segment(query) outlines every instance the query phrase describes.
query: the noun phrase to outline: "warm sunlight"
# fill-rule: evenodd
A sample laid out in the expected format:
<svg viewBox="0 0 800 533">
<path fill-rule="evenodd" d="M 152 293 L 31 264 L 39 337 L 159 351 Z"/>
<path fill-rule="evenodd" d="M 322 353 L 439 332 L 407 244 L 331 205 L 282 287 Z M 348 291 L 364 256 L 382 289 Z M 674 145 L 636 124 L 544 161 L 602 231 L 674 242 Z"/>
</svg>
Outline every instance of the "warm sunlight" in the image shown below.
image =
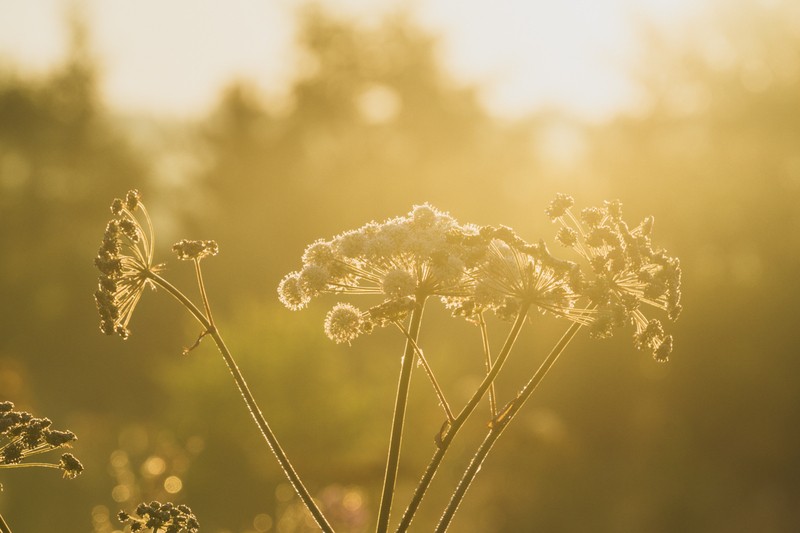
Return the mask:
<svg viewBox="0 0 800 533">
<path fill-rule="evenodd" d="M 98 533 L 496 533 L 542 531 L 696 533 L 796 531 L 800 515 L 800 391 L 795 309 L 800 289 L 800 0 L 93 0 L 0 0 L 0 533 L 52 531 Z"/>
<path fill-rule="evenodd" d="M 191 0 L 178 0 L 166 3 L 155 0 L 138 1 L 134 10 L 127 2 L 89 0 L 81 2 L 51 0 L 30 4 L 0 0 L 0 53 L 18 63 L 20 68 L 40 68 L 62 58 L 66 33 L 60 21 L 73 5 L 86 14 L 93 50 L 103 67 L 103 93 L 113 106 L 127 113 L 138 112 L 172 116 L 197 116 L 210 108 L 220 89 L 233 79 L 245 79 L 258 86 L 267 98 L 284 95 L 290 79 L 300 73 L 293 43 L 295 28 L 293 15 L 303 2 L 288 0 L 273 3 L 236 0 L 221 3 Z M 482 84 L 484 101 L 496 114 L 511 115 L 556 106 L 590 119 L 603 118 L 616 111 L 637 105 L 637 95 L 626 73 L 638 54 L 634 22 L 645 20 L 668 26 L 698 10 L 698 3 L 687 0 L 568 0 L 557 2 L 516 0 L 494 3 L 453 0 L 418 0 L 409 4 L 398 0 L 329 0 L 321 5 L 368 24 L 383 14 L 404 9 L 441 38 L 441 55 L 449 72 L 462 82 Z"/>
</svg>

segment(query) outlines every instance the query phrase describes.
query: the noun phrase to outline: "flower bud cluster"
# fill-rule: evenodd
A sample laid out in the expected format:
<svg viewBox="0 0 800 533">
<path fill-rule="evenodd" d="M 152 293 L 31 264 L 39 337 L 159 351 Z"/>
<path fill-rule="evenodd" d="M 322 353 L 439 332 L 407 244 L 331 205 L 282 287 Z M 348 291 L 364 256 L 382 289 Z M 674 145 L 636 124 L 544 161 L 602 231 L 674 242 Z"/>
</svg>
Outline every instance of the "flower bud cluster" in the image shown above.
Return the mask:
<svg viewBox="0 0 800 533">
<path fill-rule="evenodd" d="M 184 239 L 173 245 L 172 249 L 177 255 L 180 260 L 199 260 L 205 257 L 218 255 L 218 246 L 216 242 L 212 240 L 190 240 Z"/>
<path fill-rule="evenodd" d="M 14 405 L 11 401 L 0 402 L 0 468 L 23 464 L 26 459 L 32 456 L 49 452 L 56 449 L 69 447 L 76 440 L 76 436 L 70 431 L 52 429 L 50 420 L 46 418 L 36 418 L 28 412 L 14 410 Z M 79 475 L 83 470 L 81 463 L 70 453 L 64 453 L 58 464 L 38 463 L 38 465 L 58 468 L 62 470 L 65 477 L 73 478 Z"/>
<path fill-rule="evenodd" d="M 119 512 L 118 519 L 124 524 L 130 526 L 131 532 L 142 532 L 146 530 L 159 531 L 166 533 L 199 533 L 199 522 L 189 507 L 185 505 L 176 505 L 170 502 L 163 503 L 153 501 L 149 503 L 143 503 L 138 505 L 133 516 L 123 511 Z"/>
<path fill-rule="evenodd" d="M 95 259 L 95 265 L 100 273 L 97 290 L 94 295 L 96 304 L 100 317 L 100 330 L 109 335 L 117 334 L 126 339 L 129 334 L 128 323 L 145 287 L 153 284 L 148 278 L 148 273 L 160 271 L 161 267 L 153 264 L 153 253 L 154 247 L 152 226 L 138 190 L 130 190 L 124 199 L 115 199 L 111 207 L 114 218 L 108 222 L 101 246 Z M 141 215 L 145 222 L 143 226 L 136 215 Z"/>
</svg>

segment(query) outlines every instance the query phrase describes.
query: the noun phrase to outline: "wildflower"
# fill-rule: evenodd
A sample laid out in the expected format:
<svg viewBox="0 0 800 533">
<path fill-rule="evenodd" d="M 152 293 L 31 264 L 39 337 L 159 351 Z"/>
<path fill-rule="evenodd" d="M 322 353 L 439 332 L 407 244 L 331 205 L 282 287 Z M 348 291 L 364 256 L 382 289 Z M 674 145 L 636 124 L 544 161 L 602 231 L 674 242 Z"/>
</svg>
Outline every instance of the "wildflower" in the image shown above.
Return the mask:
<svg viewBox="0 0 800 533">
<path fill-rule="evenodd" d="M 364 321 L 359 310 L 355 306 L 345 303 L 339 303 L 328 312 L 324 324 L 324 329 L 327 336 L 336 343 L 349 343 L 363 332 Z"/>
<path fill-rule="evenodd" d="M 216 242 L 212 240 L 188 240 L 184 239 L 172 246 L 173 253 L 175 252 L 180 260 L 199 260 L 205 257 L 218 255 L 218 246 Z"/>
<path fill-rule="evenodd" d="M 481 228 L 477 237 L 467 237 L 467 239 L 486 242 L 485 254 L 468 273 L 473 283 L 473 290 L 467 297 L 449 298 L 447 303 L 454 313 L 473 321 L 479 312 L 491 310 L 504 319 L 511 319 L 523 309 L 532 305 L 540 311 L 588 324 L 589 318 L 579 310 L 574 309 L 574 303 L 580 296 L 573 291 L 572 286 L 577 265 L 566 261 L 560 261 L 551 256 L 544 243 L 528 244 L 509 227 L 487 227 Z"/>
<path fill-rule="evenodd" d="M 101 246 L 95 259 L 95 265 L 100 272 L 95 300 L 100 317 L 100 330 L 110 335 L 115 333 L 126 339 L 129 334 L 128 324 L 145 287 L 154 287 L 148 274 L 160 271 L 162 266 L 153 264 L 154 248 L 154 238 L 151 221 L 137 190 L 127 192 L 125 199 L 115 199 L 111 207 L 114 218 L 108 222 Z M 137 215 L 140 215 L 146 224 L 142 225 Z"/>
<path fill-rule="evenodd" d="M 61 456 L 59 466 L 64 472 L 64 477 L 71 479 L 73 479 L 79 475 L 84 469 L 83 465 L 70 453 L 66 453 Z"/>
<path fill-rule="evenodd" d="M 303 286 L 300 280 L 301 272 L 293 272 L 284 277 L 280 283 L 278 289 L 280 300 L 285 306 L 292 310 L 298 310 L 303 308 L 307 305 L 311 298 L 307 291 Z M 327 280 L 324 282 L 327 284 Z"/>
<path fill-rule="evenodd" d="M 51 463 L 26 461 L 29 457 L 49 452 L 56 449 L 68 447 L 77 439 L 73 432 L 52 429 L 50 420 L 46 418 L 37 418 L 26 412 L 14 410 L 14 404 L 7 401 L 0 403 L 0 468 L 7 468 L 21 466 L 38 466 L 62 469 L 65 477 L 72 478 L 77 477 L 83 470 L 81 463 L 71 454 L 67 453 L 63 454 L 59 463 L 55 464 Z"/>
<path fill-rule="evenodd" d="M 356 331 L 365 332 L 375 325 L 384 325 L 405 316 L 409 302 L 421 302 L 429 296 L 450 297 L 467 295 L 472 283 L 466 271 L 475 261 L 475 252 L 453 236 L 475 234 L 477 229 L 461 225 L 449 215 L 426 204 L 414 207 L 407 215 L 390 219 L 380 223 L 371 222 L 358 229 L 346 232 L 329 240 L 318 240 L 307 247 L 302 258 L 302 268 L 285 276 L 279 284 L 278 291 L 281 302 L 291 310 L 303 309 L 313 298 L 325 293 L 342 294 L 377 295 L 383 300 L 366 313 L 360 313 L 357 321 L 355 310 L 340 304 L 329 313 L 325 327 L 327 335 L 337 342 L 351 342 Z M 393 307 L 392 313 L 387 314 L 387 310 Z"/>
<path fill-rule="evenodd" d="M 622 219 L 622 205 L 619 201 L 607 202 L 602 206 L 583 209 L 578 219 L 572 211 L 573 200 L 565 195 L 559 195 L 546 210 L 549 217 L 561 226 L 556 238 L 559 243 L 576 251 L 588 264 L 592 277 L 577 283 L 576 291 L 589 297 L 596 309 L 591 332 L 596 337 L 609 337 L 615 328 L 631 323 L 635 326 L 634 343 L 637 348 L 651 351 L 656 360 L 667 361 L 673 346 L 672 336 L 665 333 L 659 319 L 648 319 L 642 310 L 643 304 L 666 311 L 669 319 L 675 321 L 681 312 L 680 297 L 681 271 L 678 259 L 668 256 L 663 250 L 655 249 L 651 241 L 654 218 L 648 217 L 632 230 Z"/>
<path fill-rule="evenodd" d="M 176 505 L 170 502 L 163 503 L 153 501 L 147 504 L 143 503 L 138 505 L 133 516 L 123 511 L 119 512 L 118 517 L 119 521 L 130 526 L 131 532 L 138 532 L 150 529 L 154 532 L 162 530 L 166 533 L 199 533 L 199 522 L 189 507 L 185 505 Z"/>
</svg>

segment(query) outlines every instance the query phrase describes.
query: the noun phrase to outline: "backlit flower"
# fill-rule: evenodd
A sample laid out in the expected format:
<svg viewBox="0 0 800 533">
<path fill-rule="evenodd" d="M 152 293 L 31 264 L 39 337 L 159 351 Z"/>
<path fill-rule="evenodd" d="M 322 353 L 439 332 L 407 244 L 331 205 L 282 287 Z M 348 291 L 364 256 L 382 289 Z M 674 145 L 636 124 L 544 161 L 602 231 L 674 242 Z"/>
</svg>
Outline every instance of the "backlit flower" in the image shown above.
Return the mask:
<svg viewBox="0 0 800 533">
<path fill-rule="evenodd" d="M 154 532 L 161 531 L 168 533 L 199 533 L 199 522 L 189 507 L 185 505 L 176 505 L 170 502 L 163 503 L 156 501 L 139 504 L 135 511 L 135 516 L 122 511 L 118 515 L 118 519 L 124 524 L 130 526 L 131 532 L 139 532 L 150 530 Z"/>
<path fill-rule="evenodd" d="M 631 323 L 635 325 L 634 343 L 637 348 L 651 351 L 655 359 L 666 362 L 672 350 L 673 338 L 665 333 L 659 320 L 646 317 L 643 308 L 649 306 L 664 310 L 670 320 L 676 320 L 681 310 L 680 299 L 681 272 L 679 260 L 669 256 L 662 250 L 654 248 L 651 241 L 653 218 L 648 217 L 632 230 L 622 219 L 622 205 L 619 201 L 607 202 L 601 207 L 585 208 L 577 218 L 571 208 L 574 202 L 567 195 L 558 195 L 545 212 L 561 227 L 556 237 L 559 243 L 576 251 L 585 261 L 591 273 L 576 290 L 590 298 L 592 305 L 596 307 L 596 317 L 592 325 L 592 334 L 597 337 L 611 336 L 614 328 Z"/>
<path fill-rule="evenodd" d="M 218 255 L 218 246 L 215 240 L 190 240 L 184 239 L 173 245 L 172 249 L 181 260 L 199 260 L 205 257 Z"/>
<path fill-rule="evenodd" d="M 100 327 L 103 332 L 110 335 L 116 333 L 125 339 L 129 335 L 128 324 L 145 287 L 154 287 L 148 273 L 160 271 L 162 267 L 153 263 L 154 247 L 153 231 L 149 216 L 141 200 L 140 194 L 136 190 L 128 191 L 125 199 L 115 199 L 110 209 L 115 218 L 108 222 L 101 246 L 95 259 L 95 265 L 100 272 L 97 290 L 94 295 L 97 308 L 100 315 Z"/>
<path fill-rule="evenodd" d="M 480 311 L 491 310 L 503 319 L 512 319 L 522 310 L 532 306 L 537 310 L 584 323 L 590 320 L 582 311 L 574 308 L 574 303 L 581 296 L 574 292 L 571 285 L 577 268 L 576 264 L 556 259 L 551 256 L 544 243 L 528 244 L 508 227 L 485 227 L 480 230 L 479 235 L 465 239 L 486 242 L 483 256 L 468 273 L 473 283 L 471 293 L 465 297 L 449 299 L 449 305 L 456 313 L 472 320 Z"/>
<path fill-rule="evenodd" d="M 389 324 L 387 309 L 394 308 L 393 318 L 400 320 L 408 310 L 408 303 L 434 296 L 445 297 L 462 296 L 469 293 L 473 282 L 466 272 L 475 262 L 477 255 L 472 248 L 458 241 L 454 236 L 476 233 L 474 228 L 461 225 L 449 215 L 426 204 L 414 207 L 407 215 L 390 219 L 380 223 L 371 222 L 355 230 L 346 232 L 329 240 L 318 240 L 307 247 L 302 258 L 302 268 L 285 276 L 280 283 L 278 291 L 281 302 L 290 309 L 297 310 L 306 306 L 312 298 L 326 293 L 341 294 L 376 295 L 381 299 L 371 310 L 362 316 L 362 320 L 375 325 Z M 349 336 L 334 335 L 336 342 L 349 342 Z M 343 316 L 344 308 L 339 307 L 338 313 L 328 316 Z"/>
<path fill-rule="evenodd" d="M 46 453 L 58 449 L 70 447 L 72 442 L 77 440 L 74 432 L 52 429 L 50 420 L 46 418 L 37 418 L 27 412 L 13 410 L 15 405 L 9 401 L 0 402 L 0 468 L 11 468 L 25 465 L 46 467 L 59 469 L 63 471 L 64 477 L 73 478 L 79 475 L 83 470 L 83 466 L 72 454 L 66 453 L 61 456 L 61 460 L 57 463 L 49 463 L 38 461 L 28 461 L 30 457 Z"/>
</svg>

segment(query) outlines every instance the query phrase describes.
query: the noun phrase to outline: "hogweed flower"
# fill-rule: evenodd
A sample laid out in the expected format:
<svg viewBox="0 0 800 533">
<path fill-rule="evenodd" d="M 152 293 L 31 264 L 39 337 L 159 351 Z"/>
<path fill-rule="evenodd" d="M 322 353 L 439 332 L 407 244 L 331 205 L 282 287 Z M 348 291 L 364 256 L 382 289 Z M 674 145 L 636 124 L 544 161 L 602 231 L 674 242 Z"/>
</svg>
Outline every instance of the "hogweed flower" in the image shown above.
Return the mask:
<svg viewBox="0 0 800 533">
<path fill-rule="evenodd" d="M 455 314 L 474 321 L 478 313 L 490 310 L 503 319 L 511 320 L 524 308 L 532 306 L 544 313 L 548 313 L 588 325 L 590 318 L 583 310 L 575 309 L 575 301 L 581 297 L 573 290 L 572 285 L 577 278 L 578 264 L 556 259 L 549 252 L 543 242 L 530 245 L 508 227 L 486 227 L 480 228 L 479 236 L 467 236 L 466 240 L 486 243 L 485 254 L 468 273 L 473 283 L 471 293 L 465 297 L 449 298 L 448 303 Z"/>
<path fill-rule="evenodd" d="M 177 255 L 180 260 L 199 260 L 205 257 L 218 255 L 218 246 L 215 240 L 190 240 L 184 239 L 173 245 L 172 249 Z"/>
<path fill-rule="evenodd" d="M 546 210 L 546 214 L 560 226 L 556 239 L 561 245 L 573 249 L 587 262 L 591 274 L 577 291 L 589 297 L 596 310 L 596 316 L 591 326 L 592 335 L 600 338 L 610 336 L 614 328 L 633 323 L 635 327 L 634 344 L 639 349 L 650 350 L 657 361 L 667 361 L 674 345 L 672 336 L 665 333 L 660 320 L 646 318 L 642 304 L 666 311 L 669 319 L 674 321 L 681 312 L 680 298 L 681 272 L 679 260 L 669 256 L 662 250 L 654 248 L 651 240 L 654 218 L 648 217 L 632 230 L 622 219 L 622 205 L 619 201 L 607 202 L 602 206 L 583 209 L 578 219 L 572 211 L 574 201 L 570 196 L 559 194 Z"/>
<path fill-rule="evenodd" d="M 170 502 L 163 503 L 153 501 L 149 503 L 143 503 L 138 505 L 133 516 L 123 511 L 119 512 L 118 517 L 119 521 L 126 525 L 130 526 L 130 531 L 134 533 L 150 529 L 154 532 L 159 531 L 166 533 L 199 533 L 199 522 L 189 507 L 185 505 L 176 505 Z"/>
<path fill-rule="evenodd" d="M 154 239 L 152 223 L 137 190 L 130 190 L 124 199 L 115 199 L 111 207 L 114 218 L 108 222 L 101 246 L 95 259 L 95 265 L 100 272 L 98 288 L 94 295 L 96 304 L 100 317 L 100 329 L 108 335 L 117 334 L 126 339 L 129 334 L 128 325 L 134 310 L 145 288 L 155 286 L 149 277 L 150 273 L 158 272 L 164 267 L 154 264 Z"/>
<path fill-rule="evenodd" d="M 321 530 L 331 533 L 332 529 L 281 447 L 251 392 L 247 383 L 215 324 L 201 271 L 201 259 L 218 253 L 217 242 L 209 240 L 181 240 L 172 247 L 179 259 L 193 262 L 202 304 L 198 306 L 178 288 L 159 274 L 164 267 L 153 263 L 154 241 L 152 224 L 137 191 L 129 191 L 124 200 L 118 199 L 112 203 L 113 220 L 108 224 L 106 234 L 95 262 L 101 273 L 98 291 L 95 296 L 101 320 L 101 330 L 109 334 L 117 333 L 124 337 L 128 336 L 128 322 L 145 286 L 160 287 L 170 295 L 192 315 L 203 328 L 193 345 L 183 351 L 187 353 L 195 347 L 208 335 L 213 339 L 254 421 L 289 481 Z M 197 522 L 176 521 L 183 509 L 170 507 L 170 513 L 176 508 L 179 515 L 172 516 L 170 524 L 164 521 L 153 530 L 166 526 L 168 532 L 195 531 Z M 150 513 L 148 520 L 155 524 L 153 516 L 166 510 L 160 505 L 142 508 L 142 512 Z M 131 527 L 137 531 L 143 527 L 142 522 L 134 519 Z M 63 457 L 65 465 L 71 464 L 70 457 Z"/>
<path fill-rule="evenodd" d="M 346 304 L 339 304 L 327 315 L 325 330 L 329 337 L 336 342 L 349 342 L 362 333 L 371 331 L 373 326 L 381 326 L 401 320 L 412 310 L 415 302 L 419 303 L 429 296 L 452 297 L 468 295 L 472 283 L 466 272 L 479 256 L 474 247 L 466 246 L 453 237 L 475 234 L 476 228 L 461 225 L 450 215 L 425 204 L 416 206 L 406 215 L 390 219 L 380 223 L 372 222 L 328 240 L 318 240 L 307 247 L 302 258 L 303 268 L 285 275 L 278 287 L 279 300 L 289 309 L 298 310 L 307 306 L 311 299 L 325 293 L 345 295 L 378 295 L 383 301 L 363 313 Z"/>
<path fill-rule="evenodd" d="M 37 418 L 27 412 L 14 410 L 14 405 L 11 401 L 0 402 L 0 468 L 37 467 L 57 468 L 63 472 L 64 477 L 72 479 L 78 476 L 84 470 L 82 465 L 71 453 L 64 453 L 58 463 L 51 463 L 26 461 L 30 457 L 69 447 L 77 438 L 73 432 L 52 429 L 50 420 L 46 418 Z"/>
</svg>

